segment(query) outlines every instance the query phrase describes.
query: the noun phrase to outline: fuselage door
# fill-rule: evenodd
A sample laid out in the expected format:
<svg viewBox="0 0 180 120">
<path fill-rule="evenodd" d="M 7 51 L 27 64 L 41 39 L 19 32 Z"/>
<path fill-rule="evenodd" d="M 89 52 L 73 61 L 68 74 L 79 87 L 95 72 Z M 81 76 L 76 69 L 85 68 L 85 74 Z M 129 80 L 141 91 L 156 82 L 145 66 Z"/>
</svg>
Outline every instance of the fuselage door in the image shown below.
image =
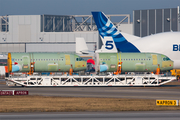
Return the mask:
<svg viewBox="0 0 180 120">
<path fill-rule="evenodd" d="M 30 60 L 29 56 L 23 56 L 22 59 L 23 65 L 22 66 L 23 70 L 29 70 L 30 68 Z"/>
<path fill-rule="evenodd" d="M 157 65 L 158 63 L 157 55 L 153 55 L 152 53 L 153 65 Z"/>
<path fill-rule="evenodd" d="M 111 57 L 110 61 L 111 59 L 110 69 L 115 70 L 117 70 L 117 62 L 116 58 L 117 60 L 116 56 L 111 56 Z"/>
<path fill-rule="evenodd" d="M 71 61 L 70 60 L 70 55 L 65 55 L 65 63 L 66 65 L 70 65 Z"/>
</svg>

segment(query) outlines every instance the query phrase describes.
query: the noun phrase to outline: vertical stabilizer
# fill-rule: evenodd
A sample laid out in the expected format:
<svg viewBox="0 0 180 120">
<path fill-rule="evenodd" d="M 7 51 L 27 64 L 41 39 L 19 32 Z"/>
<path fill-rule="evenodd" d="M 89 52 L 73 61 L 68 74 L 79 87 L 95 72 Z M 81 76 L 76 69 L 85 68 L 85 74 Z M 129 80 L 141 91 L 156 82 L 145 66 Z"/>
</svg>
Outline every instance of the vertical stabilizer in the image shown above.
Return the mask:
<svg viewBox="0 0 180 120">
<path fill-rule="evenodd" d="M 86 43 L 84 38 L 80 37 L 77 37 L 76 40 L 76 53 L 81 54 L 88 54 L 89 52 L 87 51 L 89 51 Z"/>
<path fill-rule="evenodd" d="M 97 26 L 97 28 L 102 39 L 103 43 L 104 44 L 106 49 L 109 50 L 113 49 L 115 46 L 116 48 L 119 52 L 140 52 L 133 44 L 127 41 L 125 37 L 121 34 L 113 24 L 107 17 L 104 13 L 100 12 L 92 12 L 92 14 L 94 18 L 94 20 Z M 112 37 L 112 41 L 104 39 L 106 38 L 104 37 Z M 113 47 L 108 47 L 108 46 L 112 46 Z"/>
</svg>

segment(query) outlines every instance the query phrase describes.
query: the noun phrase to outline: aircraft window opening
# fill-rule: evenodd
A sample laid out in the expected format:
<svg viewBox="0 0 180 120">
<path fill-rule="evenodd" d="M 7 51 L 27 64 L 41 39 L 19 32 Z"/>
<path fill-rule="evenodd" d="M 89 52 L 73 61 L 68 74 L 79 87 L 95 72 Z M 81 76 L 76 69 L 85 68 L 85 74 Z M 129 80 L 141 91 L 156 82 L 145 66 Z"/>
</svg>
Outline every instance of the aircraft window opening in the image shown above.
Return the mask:
<svg viewBox="0 0 180 120">
<path fill-rule="evenodd" d="M 136 60 L 138 60 L 137 58 Z"/>
<path fill-rule="evenodd" d="M 56 59 L 53 60 L 56 61 Z"/>
<path fill-rule="evenodd" d="M 76 58 L 76 61 L 78 61 L 78 58 Z"/>
<path fill-rule="evenodd" d="M 21 61 L 23 60 L 21 59 L 20 59 Z"/>
<path fill-rule="evenodd" d="M 58 59 L 57 60 L 58 62 Z"/>
<path fill-rule="evenodd" d="M 33 60 L 34 59 L 31 59 L 31 63 Z"/>
<path fill-rule="evenodd" d="M 17 59 L 14 60 L 17 61 Z"/>
<path fill-rule="evenodd" d="M 19 59 L 16 60 L 19 61 Z"/>
<path fill-rule="evenodd" d="M 136 60 L 135 58 L 134 61 Z"/>
<path fill-rule="evenodd" d="M 62 60 L 63 62 L 63 59 Z"/>
<path fill-rule="evenodd" d="M 105 59 L 102 60 L 105 61 Z"/>
<path fill-rule="evenodd" d="M 43 59 L 40 60 L 43 61 Z"/>
<path fill-rule="evenodd" d="M 140 62 L 140 59 L 139 60 Z"/>
<path fill-rule="evenodd" d="M 141 60 L 143 60 L 142 58 Z"/>
<path fill-rule="evenodd" d="M 123 60 L 122 58 L 121 61 Z"/>
<path fill-rule="evenodd" d="M 61 61 L 61 59 L 58 60 Z"/>
<path fill-rule="evenodd" d="M 50 58 L 49 61 L 51 60 Z"/>
<path fill-rule="evenodd" d="M 149 58 L 149 60 L 150 60 L 150 59 Z"/>
<path fill-rule="evenodd" d="M 128 60 L 127 58 L 126 61 Z"/>
<path fill-rule="evenodd" d="M 131 60 L 133 60 L 132 58 Z"/>
<path fill-rule="evenodd" d="M 129 60 L 130 62 L 130 59 Z"/>
<path fill-rule="evenodd" d="M 171 59 L 167 57 L 165 57 L 164 59 L 163 57 L 163 61 L 169 61 Z"/>
<path fill-rule="evenodd" d="M 146 60 L 145 58 L 144 61 Z"/>
<path fill-rule="evenodd" d="M 107 59 L 106 60 L 107 62 Z"/>
<path fill-rule="evenodd" d="M 36 60 L 34 59 L 33 59 L 34 61 Z"/>
<path fill-rule="evenodd" d="M 50 60 L 53 61 L 53 59 Z"/>
<path fill-rule="evenodd" d="M 124 60 L 125 62 L 125 59 Z"/>
<path fill-rule="evenodd" d="M 39 60 L 40 62 L 40 59 Z"/>
<path fill-rule="evenodd" d="M 102 62 L 102 59 L 101 60 Z"/>
<path fill-rule="evenodd" d="M 48 59 L 45 60 L 48 61 Z"/>
<path fill-rule="evenodd" d="M 110 60 L 109 58 L 108 60 Z"/>
<path fill-rule="evenodd" d="M 46 59 L 43 60 L 46 61 Z"/>
</svg>

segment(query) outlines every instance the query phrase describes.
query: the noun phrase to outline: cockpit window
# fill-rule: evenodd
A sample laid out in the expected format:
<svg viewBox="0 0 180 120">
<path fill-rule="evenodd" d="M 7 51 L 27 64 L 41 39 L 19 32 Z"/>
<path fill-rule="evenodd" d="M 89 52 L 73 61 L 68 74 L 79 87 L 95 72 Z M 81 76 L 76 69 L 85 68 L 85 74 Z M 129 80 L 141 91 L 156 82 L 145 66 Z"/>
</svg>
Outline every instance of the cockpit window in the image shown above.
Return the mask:
<svg viewBox="0 0 180 120">
<path fill-rule="evenodd" d="M 165 57 L 164 56 L 163 61 L 169 61 L 171 59 L 167 57 Z"/>
<path fill-rule="evenodd" d="M 79 57 L 81 58 L 76 58 L 76 61 L 83 61 L 83 58 Z"/>
</svg>

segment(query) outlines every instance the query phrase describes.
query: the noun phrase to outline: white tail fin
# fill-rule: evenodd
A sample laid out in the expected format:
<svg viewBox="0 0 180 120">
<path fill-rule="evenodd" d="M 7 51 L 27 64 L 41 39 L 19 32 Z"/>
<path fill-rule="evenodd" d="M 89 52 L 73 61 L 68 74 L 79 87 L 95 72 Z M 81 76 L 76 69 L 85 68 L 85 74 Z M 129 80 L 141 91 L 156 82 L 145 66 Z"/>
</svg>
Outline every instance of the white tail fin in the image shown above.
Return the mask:
<svg viewBox="0 0 180 120">
<path fill-rule="evenodd" d="M 81 37 L 77 37 L 76 40 L 76 53 L 81 54 L 88 54 L 89 52 L 87 45 L 84 38 Z"/>
</svg>

